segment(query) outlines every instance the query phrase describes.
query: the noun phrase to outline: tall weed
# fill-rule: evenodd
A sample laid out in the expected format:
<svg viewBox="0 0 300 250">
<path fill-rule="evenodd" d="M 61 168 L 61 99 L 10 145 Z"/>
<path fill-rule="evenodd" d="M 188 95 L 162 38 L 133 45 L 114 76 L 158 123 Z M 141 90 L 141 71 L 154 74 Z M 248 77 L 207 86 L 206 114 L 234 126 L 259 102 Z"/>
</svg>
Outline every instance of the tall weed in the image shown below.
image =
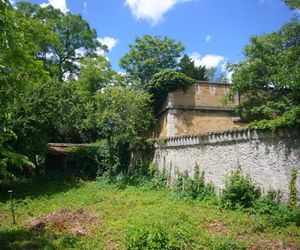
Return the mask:
<svg viewBox="0 0 300 250">
<path fill-rule="evenodd" d="M 230 175 L 227 179 L 225 183 L 225 187 L 220 197 L 221 206 L 225 208 L 234 209 L 248 208 L 252 206 L 256 199 L 260 197 L 259 189 L 255 187 L 250 178 L 243 176 L 239 170 Z"/>
</svg>

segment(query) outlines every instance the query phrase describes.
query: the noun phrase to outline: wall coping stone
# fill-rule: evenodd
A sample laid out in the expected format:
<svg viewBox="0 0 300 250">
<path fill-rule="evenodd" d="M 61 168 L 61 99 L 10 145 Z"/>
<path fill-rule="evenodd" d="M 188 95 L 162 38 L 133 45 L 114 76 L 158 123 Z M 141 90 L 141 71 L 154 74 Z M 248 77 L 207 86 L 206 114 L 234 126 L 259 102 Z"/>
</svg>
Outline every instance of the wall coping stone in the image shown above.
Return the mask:
<svg viewBox="0 0 300 250">
<path fill-rule="evenodd" d="M 284 138 L 300 138 L 300 129 L 280 129 L 274 132 L 270 131 L 253 129 L 247 128 L 234 128 L 236 129 L 214 132 L 210 132 L 204 135 L 199 134 L 195 134 L 179 136 L 175 136 L 162 139 L 155 139 L 155 148 L 181 147 L 198 145 L 222 143 L 245 141 L 257 140 L 264 139 L 271 139 L 275 137 Z"/>
</svg>

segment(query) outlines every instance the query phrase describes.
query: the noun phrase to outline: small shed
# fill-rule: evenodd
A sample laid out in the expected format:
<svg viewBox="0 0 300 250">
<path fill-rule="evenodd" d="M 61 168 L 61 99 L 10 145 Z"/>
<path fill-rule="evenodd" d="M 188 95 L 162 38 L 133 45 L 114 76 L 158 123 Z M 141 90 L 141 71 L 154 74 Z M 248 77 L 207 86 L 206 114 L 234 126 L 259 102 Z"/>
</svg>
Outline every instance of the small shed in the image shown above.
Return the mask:
<svg viewBox="0 0 300 250">
<path fill-rule="evenodd" d="M 63 171 L 63 172 L 77 168 L 77 163 L 76 154 L 69 149 L 74 148 L 82 148 L 90 146 L 92 144 L 86 144 L 66 143 L 49 143 L 48 146 L 48 152 L 46 156 L 46 160 L 45 164 L 47 169 L 55 170 L 59 171 Z"/>
</svg>

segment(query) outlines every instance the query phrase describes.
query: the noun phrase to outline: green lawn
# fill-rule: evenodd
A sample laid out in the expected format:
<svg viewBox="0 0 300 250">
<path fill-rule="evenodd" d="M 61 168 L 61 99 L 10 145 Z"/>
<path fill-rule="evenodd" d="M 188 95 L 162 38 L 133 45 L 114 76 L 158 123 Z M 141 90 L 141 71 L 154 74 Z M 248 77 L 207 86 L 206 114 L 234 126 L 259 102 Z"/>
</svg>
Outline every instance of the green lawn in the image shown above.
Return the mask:
<svg viewBox="0 0 300 250">
<path fill-rule="evenodd" d="M 171 191 L 165 190 L 152 191 L 146 188 L 128 187 L 124 189 L 119 189 L 114 186 L 104 185 L 99 182 L 81 182 L 57 180 L 35 180 L 15 184 L 12 186 L 1 184 L 0 189 L 0 249 L 125 249 L 124 242 L 127 232 L 135 228 L 150 228 L 156 225 L 162 225 L 185 236 L 187 244 L 186 249 L 300 249 L 300 228 L 292 224 L 282 227 L 275 227 L 267 217 L 236 211 L 224 210 L 210 201 L 203 202 L 197 201 L 181 200 L 173 195 Z M 17 225 L 12 225 L 9 201 L 7 191 L 10 187 L 14 189 L 16 217 Z M 34 224 L 37 220 L 44 220 L 45 224 Z"/>
</svg>

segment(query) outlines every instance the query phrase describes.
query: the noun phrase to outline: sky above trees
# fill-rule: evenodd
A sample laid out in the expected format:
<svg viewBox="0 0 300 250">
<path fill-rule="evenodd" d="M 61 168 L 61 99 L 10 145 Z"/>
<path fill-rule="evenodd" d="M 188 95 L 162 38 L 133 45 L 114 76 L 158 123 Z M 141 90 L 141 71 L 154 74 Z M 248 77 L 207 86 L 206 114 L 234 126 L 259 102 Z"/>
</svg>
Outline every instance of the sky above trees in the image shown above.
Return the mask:
<svg viewBox="0 0 300 250">
<path fill-rule="evenodd" d="M 237 62 L 243 59 L 243 48 L 249 41 L 250 35 L 260 35 L 278 30 L 284 23 L 290 20 L 296 10 L 292 11 L 288 9 L 282 0 L 230 0 L 226 1 L 220 0 L 117 0 L 110 1 L 103 0 L 30 0 L 29 2 L 43 6 L 50 4 L 64 12 L 69 11 L 75 14 L 81 14 L 97 32 L 99 41 L 107 45 L 109 51 L 107 55 L 114 69 L 119 71 L 119 60 L 129 49 L 128 44 L 132 44 L 136 36 L 147 34 L 154 36 L 158 35 L 167 36 L 183 43 L 186 48 L 185 52 L 194 60 L 196 65 L 204 65 L 208 67 L 218 67 L 222 70 L 226 62 Z M 11 3 L 19 2 L 15 0 Z"/>
</svg>

